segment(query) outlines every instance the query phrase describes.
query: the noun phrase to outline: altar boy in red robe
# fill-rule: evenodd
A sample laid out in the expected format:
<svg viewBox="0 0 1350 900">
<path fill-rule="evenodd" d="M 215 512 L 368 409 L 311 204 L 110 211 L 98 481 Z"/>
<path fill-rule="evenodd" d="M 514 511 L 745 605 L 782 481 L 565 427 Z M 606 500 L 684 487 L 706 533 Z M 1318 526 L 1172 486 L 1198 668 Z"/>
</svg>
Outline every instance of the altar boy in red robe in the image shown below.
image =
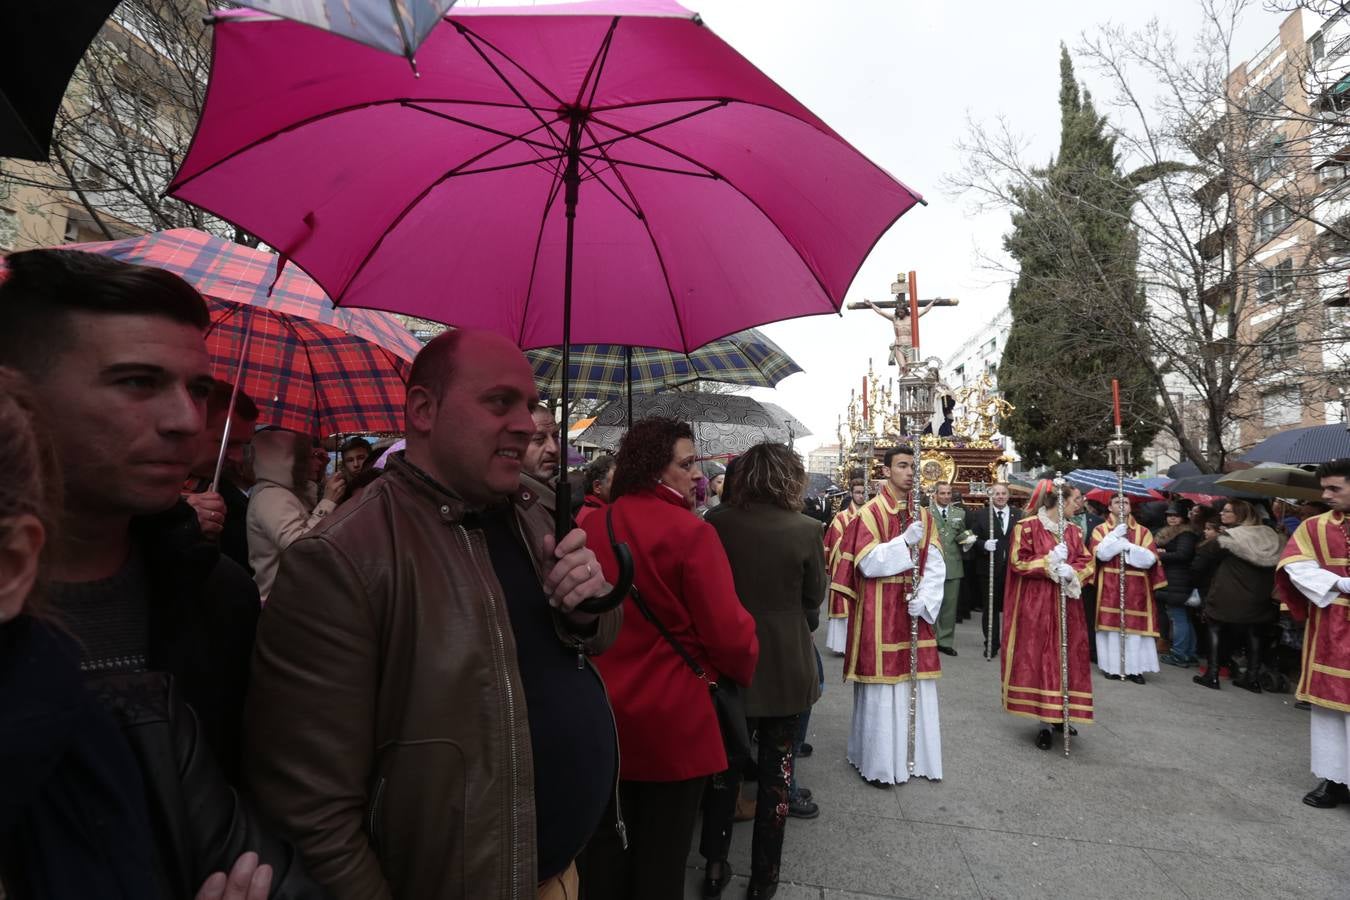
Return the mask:
<svg viewBox="0 0 1350 900">
<path fill-rule="evenodd" d="M 1145 683 L 1144 672 L 1158 672 L 1160 667 L 1156 646 L 1158 636 L 1158 608 L 1154 591 L 1166 586 L 1166 576 L 1156 552 L 1152 533 L 1131 517 L 1128 497 L 1117 497 L 1112 500 L 1110 518 L 1094 530 L 1089 545 L 1096 559 L 1094 579 L 1097 586 L 1096 653 L 1098 666 L 1112 680 L 1125 679 L 1141 685 Z M 1119 591 L 1122 563 L 1125 571 L 1125 671 L 1121 673 L 1121 635 Z"/>
</svg>

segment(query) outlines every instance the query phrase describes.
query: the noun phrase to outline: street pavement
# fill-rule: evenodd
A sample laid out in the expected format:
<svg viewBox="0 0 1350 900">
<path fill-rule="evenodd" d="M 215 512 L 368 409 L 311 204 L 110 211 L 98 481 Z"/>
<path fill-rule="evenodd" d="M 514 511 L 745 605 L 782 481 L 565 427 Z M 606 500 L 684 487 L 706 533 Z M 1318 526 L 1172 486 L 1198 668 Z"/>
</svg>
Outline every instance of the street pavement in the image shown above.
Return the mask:
<svg viewBox="0 0 1350 900">
<path fill-rule="evenodd" d="M 1350 898 L 1350 807 L 1315 811 L 1300 800 L 1316 783 L 1308 768 L 1308 713 L 1294 708 L 1292 694 L 1252 694 L 1224 683 L 1221 691 L 1208 690 L 1191 682 L 1197 670 L 1166 667 L 1142 686 L 1107 680 L 1094 668 L 1095 725 L 1082 727 L 1066 760 L 1058 739 L 1050 752 L 1034 747 L 1035 723 L 1001 712 L 998 663 L 984 660 L 978 620 L 957 626 L 957 658 L 943 656 L 939 686 L 945 779 L 940 784 L 919 780 L 884 791 L 866 785 L 844 758 L 853 688 L 842 683 L 842 659 L 823 649 L 824 627 L 817 634 L 826 669 L 826 692 L 813 710 L 809 736 L 816 753 L 798 764 L 799 782 L 813 791 L 822 813 L 814 820 L 788 819 L 778 900 L 875 900 L 879 898 L 1085 898 L 1190 900 L 1246 898 Z M 737 823 L 730 861 L 736 876 L 722 896 L 742 900 L 749 871 L 751 823 Z M 703 863 L 696 832 L 689 861 L 686 897 L 701 897 Z"/>
</svg>

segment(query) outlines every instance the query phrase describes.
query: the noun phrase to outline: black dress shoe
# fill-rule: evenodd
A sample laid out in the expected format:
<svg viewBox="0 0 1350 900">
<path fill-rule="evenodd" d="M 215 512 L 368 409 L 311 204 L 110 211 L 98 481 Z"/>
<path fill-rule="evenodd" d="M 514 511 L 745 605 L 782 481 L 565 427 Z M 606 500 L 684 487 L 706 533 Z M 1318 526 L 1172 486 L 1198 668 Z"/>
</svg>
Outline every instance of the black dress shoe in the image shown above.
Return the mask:
<svg viewBox="0 0 1350 900">
<path fill-rule="evenodd" d="M 1137 674 L 1126 675 L 1126 680 L 1136 684 L 1143 685 L 1146 683 L 1144 676 L 1137 673 Z"/>
<path fill-rule="evenodd" d="M 795 755 L 799 758 L 808 758 L 813 754 L 814 750 L 813 745 L 807 742 L 803 742 Z"/>
<path fill-rule="evenodd" d="M 1105 677 L 1109 680 L 1116 681 L 1122 680 L 1121 676 L 1114 674 L 1108 673 L 1104 673 Z"/>
<path fill-rule="evenodd" d="M 727 860 L 714 860 L 708 862 L 705 868 L 705 875 L 703 887 L 703 897 L 707 900 L 715 900 L 720 897 L 732 876 L 732 870 Z"/>
<path fill-rule="evenodd" d="M 800 801 L 808 801 L 812 799 L 813 795 L 812 790 L 805 788 L 798 788 L 796 799 Z"/>
<path fill-rule="evenodd" d="M 1318 786 L 1303 797 L 1303 803 L 1312 807 L 1323 809 L 1333 808 L 1344 803 L 1350 803 L 1350 790 L 1347 785 L 1323 779 Z"/>
<path fill-rule="evenodd" d="M 864 777 L 865 782 L 869 785 L 875 788 L 887 790 L 891 789 L 894 785 L 892 783 L 884 782 L 878 779 L 865 779 Z"/>
<path fill-rule="evenodd" d="M 807 819 L 811 819 L 816 818 L 819 814 L 819 808 L 817 804 L 807 799 L 803 799 L 799 797 L 796 801 L 790 801 L 788 807 L 788 816 L 796 818 Z"/>
<path fill-rule="evenodd" d="M 949 656 L 956 657 L 958 654 L 955 648 L 951 647 L 945 647 L 939 646 L 937 649 L 942 653 Z"/>
<path fill-rule="evenodd" d="M 1052 743 L 1052 732 L 1048 729 L 1041 729 L 1038 733 L 1034 744 L 1041 750 L 1049 750 Z"/>
<path fill-rule="evenodd" d="M 758 884 L 752 881 L 748 888 L 746 896 L 748 900 L 766 900 L 775 896 L 778 885 L 777 883 L 767 884 Z"/>
</svg>

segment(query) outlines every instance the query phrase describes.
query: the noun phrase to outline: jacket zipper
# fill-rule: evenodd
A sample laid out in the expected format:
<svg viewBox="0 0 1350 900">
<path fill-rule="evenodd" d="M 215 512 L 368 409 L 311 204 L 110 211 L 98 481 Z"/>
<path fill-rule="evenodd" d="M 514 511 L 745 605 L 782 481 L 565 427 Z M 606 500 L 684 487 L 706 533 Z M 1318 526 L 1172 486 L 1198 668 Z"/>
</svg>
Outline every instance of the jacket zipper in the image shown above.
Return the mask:
<svg viewBox="0 0 1350 900">
<path fill-rule="evenodd" d="M 510 792 L 511 810 L 510 821 L 511 897 L 520 899 L 519 868 L 519 820 L 518 816 L 519 800 L 518 786 L 519 778 L 519 758 L 514 691 L 506 658 L 505 645 L 496 596 L 485 576 L 468 531 L 461 525 L 456 525 L 466 550 L 479 568 L 479 574 L 487 593 L 492 619 L 498 668 L 505 686 L 508 741 L 510 758 Z"/>
</svg>

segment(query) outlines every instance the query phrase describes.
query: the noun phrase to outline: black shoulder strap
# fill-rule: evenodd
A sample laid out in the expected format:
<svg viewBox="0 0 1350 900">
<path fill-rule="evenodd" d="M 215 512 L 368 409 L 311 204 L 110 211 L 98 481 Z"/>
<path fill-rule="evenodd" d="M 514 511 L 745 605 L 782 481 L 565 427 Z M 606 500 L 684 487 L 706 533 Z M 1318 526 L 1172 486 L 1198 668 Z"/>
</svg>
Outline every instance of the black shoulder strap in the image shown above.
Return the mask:
<svg viewBox="0 0 1350 900">
<path fill-rule="evenodd" d="M 698 677 L 707 682 L 707 673 L 702 667 L 653 613 L 643 599 L 635 583 L 630 590 L 630 595 L 641 614 L 653 625 L 672 648 Z M 613 521 L 613 505 L 606 508 L 606 523 L 609 539 L 612 545 L 617 544 Z"/>
</svg>

